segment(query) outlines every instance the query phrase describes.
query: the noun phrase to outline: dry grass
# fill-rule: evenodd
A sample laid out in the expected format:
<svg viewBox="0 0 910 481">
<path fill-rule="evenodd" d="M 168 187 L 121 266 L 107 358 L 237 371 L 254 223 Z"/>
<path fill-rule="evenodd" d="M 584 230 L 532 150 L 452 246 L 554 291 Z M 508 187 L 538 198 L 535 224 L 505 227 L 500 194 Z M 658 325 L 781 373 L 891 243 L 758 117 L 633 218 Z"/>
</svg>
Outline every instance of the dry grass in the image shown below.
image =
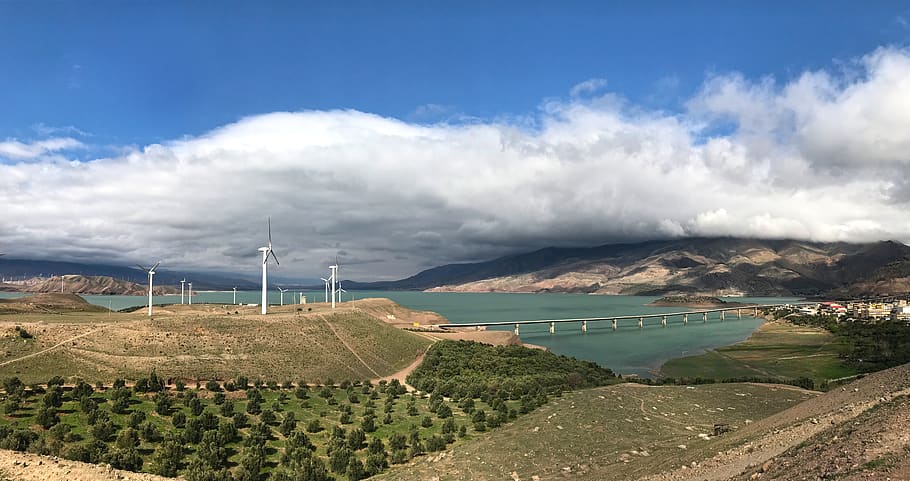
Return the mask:
<svg viewBox="0 0 910 481">
<path fill-rule="evenodd" d="M 37 311 L 0 316 L 0 378 L 16 375 L 26 382 L 42 382 L 55 375 L 90 380 L 136 379 L 154 369 L 164 377 L 190 379 L 229 379 L 238 374 L 275 381 L 306 379 L 362 380 L 390 374 L 409 365 L 429 345 L 430 340 L 388 325 L 351 306 L 342 307 L 333 312 L 322 306 L 287 306 L 270 308 L 270 315 L 260 316 L 257 308 L 244 306 L 180 305 L 155 309 L 154 319 L 147 319 L 143 311 L 130 313 L 65 312 L 53 314 Z M 16 325 L 25 329 L 35 337 L 22 340 L 15 329 Z M 38 354 L 32 357 L 16 362 L 25 355 Z"/>
<path fill-rule="evenodd" d="M 699 435 L 712 435 L 714 423 L 728 423 L 734 430 L 815 396 L 810 392 L 773 386 L 734 384 L 687 387 L 670 386 L 650 387 L 633 384 L 622 384 L 566 394 L 503 428 L 454 448 L 443 457 L 430 457 L 384 475 L 380 479 L 404 480 L 415 479 L 463 480 L 506 479 L 553 479 L 567 476 L 576 479 L 634 479 L 697 460 L 714 451 L 724 437 L 705 439 Z"/>
</svg>

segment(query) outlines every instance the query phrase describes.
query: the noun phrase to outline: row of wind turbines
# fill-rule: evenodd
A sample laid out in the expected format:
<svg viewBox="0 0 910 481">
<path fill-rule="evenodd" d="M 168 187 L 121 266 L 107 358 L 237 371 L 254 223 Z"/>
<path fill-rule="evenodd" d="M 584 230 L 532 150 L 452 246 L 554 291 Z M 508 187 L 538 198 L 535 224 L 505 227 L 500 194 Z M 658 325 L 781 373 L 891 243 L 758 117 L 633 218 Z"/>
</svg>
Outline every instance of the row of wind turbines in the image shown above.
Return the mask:
<svg viewBox="0 0 910 481">
<path fill-rule="evenodd" d="M 259 247 L 258 251 L 262 253 L 262 291 L 261 314 L 267 314 L 268 306 L 267 296 L 268 276 L 268 266 L 270 256 L 274 261 L 276 266 L 281 265 L 272 247 L 271 225 L 269 217 L 268 222 L 268 246 Z M 325 302 L 329 303 L 329 286 L 331 282 L 331 305 L 334 310 L 336 306 L 336 294 L 340 303 L 341 295 L 348 292 L 341 287 L 341 281 L 337 279 L 339 267 L 337 257 L 334 265 L 329 266 L 330 274 L 329 279 L 319 278 L 325 282 L 326 291 Z M 153 278 L 155 274 L 155 269 L 160 266 L 161 260 L 148 269 L 141 265 L 136 266 L 147 273 L 149 286 L 148 295 L 148 316 L 152 318 L 153 310 L 152 298 L 153 288 Z M 189 304 L 192 304 L 192 282 L 186 283 L 185 277 L 181 282 L 181 304 L 184 304 L 184 287 L 188 283 L 189 289 Z M 290 289 L 282 289 L 279 285 L 278 289 L 281 296 L 281 305 L 283 305 L 284 293 Z M 237 287 L 233 287 L 233 301 L 236 305 Z"/>
</svg>

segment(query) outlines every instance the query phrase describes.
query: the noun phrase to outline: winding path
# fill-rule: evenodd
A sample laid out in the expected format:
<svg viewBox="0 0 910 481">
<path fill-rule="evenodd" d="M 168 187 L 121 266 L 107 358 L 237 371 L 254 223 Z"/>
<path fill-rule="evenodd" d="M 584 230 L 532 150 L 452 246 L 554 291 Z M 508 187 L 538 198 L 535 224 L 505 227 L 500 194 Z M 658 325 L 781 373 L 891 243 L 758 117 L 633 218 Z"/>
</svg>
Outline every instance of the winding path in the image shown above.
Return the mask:
<svg viewBox="0 0 910 481">
<path fill-rule="evenodd" d="M 2 362 L 0 362 L 0 367 L 26 359 L 41 355 L 76 340 L 103 330 L 108 326 L 103 326 L 98 328 L 73 337 L 60 342 L 50 347 L 37 352 L 25 355 L 18 358 Z"/>
<path fill-rule="evenodd" d="M 382 376 L 377 372 L 357 354 L 357 353 L 337 332 L 330 322 L 323 316 L 321 316 L 323 320 L 332 332 L 335 337 L 343 344 L 356 359 L 378 378 Z"/>
</svg>

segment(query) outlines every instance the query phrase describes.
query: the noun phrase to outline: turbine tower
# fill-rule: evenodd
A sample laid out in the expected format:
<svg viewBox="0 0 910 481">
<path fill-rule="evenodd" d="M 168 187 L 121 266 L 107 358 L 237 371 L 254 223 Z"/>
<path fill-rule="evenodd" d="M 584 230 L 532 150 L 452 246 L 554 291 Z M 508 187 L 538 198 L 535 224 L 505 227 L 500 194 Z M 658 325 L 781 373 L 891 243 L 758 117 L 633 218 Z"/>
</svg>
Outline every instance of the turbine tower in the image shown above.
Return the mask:
<svg viewBox="0 0 910 481">
<path fill-rule="evenodd" d="M 141 270 L 145 271 L 148 275 L 149 286 L 148 301 L 148 315 L 151 319 L 152 315 L 152 297 L 153 281 L 153 277 L 155 273 L 155 269 L 160 265 L 161 261 L 157 263 L 149 269 L 147 269 L 141 265 L 137 265 Z"/>
<path fill-rule="evenodd" d="M 192 305 L 192 299 L 193 293 L 192 286 L 193 286 L 192 282 L 189 282 L 188 285 L 188 301 L 189 305 Z"/>
<path fill-rule="evenodd" d="M 268 222 L 268 245 L 264 247 L 260 247 L 258 250 L 262 253 L 262 303 L 261 314 L 265 315 L 267 312 L 267 266 L 269 254 L 275 261 L 276 265 L 280 265 L 278 260 L 272 249 L 270 222 L 270 216 Z"/>
<path fill-rule="evenodd" d="M 185 278 L 179 282 L 181 282 L 181 305 L 185 303 L 184 298 L 184 291 L 186 280 Z"/>
<path fill-rule="evenodd" d="M 288 289 L 283 289 L 279 286 L 277 286 L 277 288 L 280 292 L 280 305 L 283 306 L 283 296 L 286 291 L 288 291 Z"/>
<path fill-rule="evenodd" d="M 332 295 L 331 300 L 331 306 L 334 310 L 336 302 L 336 277 L 338 266 L 336 265 L 329 266 L 331 273 L 330 277 L 331 285 L 331 291 Z"/>
<path fill-rule="evenodd" d="M 324 302 L 328 303 L 329 281 L 330 283 L 329 279 L 323 278 L 319 278 L 324 281 L 325 285 L 325 295 Z"/>
<path fill-rule="evenodd" d="M 233 304 L 236 305 L 237 303 L 236 297 L 237 293 L 237 289 L 235 286 L 233 289 Z"/>
</svg>

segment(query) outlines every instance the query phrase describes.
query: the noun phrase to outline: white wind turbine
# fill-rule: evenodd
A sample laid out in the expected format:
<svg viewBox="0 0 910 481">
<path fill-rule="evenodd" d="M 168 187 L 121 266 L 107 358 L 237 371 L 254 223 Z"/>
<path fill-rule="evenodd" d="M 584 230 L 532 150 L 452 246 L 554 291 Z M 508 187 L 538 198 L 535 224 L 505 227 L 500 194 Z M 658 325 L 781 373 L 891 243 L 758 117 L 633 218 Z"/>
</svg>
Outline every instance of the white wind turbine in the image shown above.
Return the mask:
<svg viewBox="0 0 910 481">
<path fill-rule="evenodd" d="M 237 293 L 237 289 L 235 286 L 233 289 L 233 304 L 236 305 L 237 303 L 236 297 Z"/>
<path fill-rule="evenodd" d="M 325 284 L 325 298 L 324 302 L 328 302 L 329 282 L 330 282 L 329 279 L 324 278 L 320 278 Z"/>
<path fill-rule="evenodd" d="M 181 304 L 183 304 L 185 303 L 184 298 L 184 293 L 186 280 L 185 278 L 179 282 L 181 282 Z"/>
<path fill-rule="evenodd" d="M 151 317 L 152 315 L 152 297 L 153 281 L 153 277 L 155 273 L 155 269 L 160 265 L 161 261 L 157 263 L 149 269 L 147 269 L 141 265 L 137 265 L 141 270 L 145 271 L 148 275 L 149 286 L 148 297 L 148 316 Z"/>
<path fill-rule="evenodd" d="M 194 283 L 190 282 L 188 284 L 188 304 L 192 305 L 193 290 L 192 289 L 193 284 Z"/>
<path fill-rule="evenodd" d="M 262 303 L 261 314 L 265 315 L 267 312 L 267 265 L 269 254 L 275 261 L 277 265 L 281 265 L 273 251 L 272 246 L 270 224 L 270 216 L 268 222 L 268 246 L 262 247 L 258 249 L 262 254 Z"/>
<path fill-rule="evenodd" d="M 342 287 L 342 282 L 340 278 L 338 278 L 337 283 L 337 289 L 336 291 L 338 295 L 337 297 L 339 303 L 343 302 L 343 293 L 348 293 Z M 336 268 L 335 272 L 336 278 L 340 270 L 340 266 L 338 261 L 338 257 L 336 256 L 335 266 Z"/>
<path fill-rule="evenodd" d="M 288 289 L 283 289 L 279 286 L 277 286 L 277 288 L 280 292 L 280 305 L 283 306 L 283 296 L 286 291 L 288 291 Z"/>
<path fill-rule="evenodd" d="M 331 273 L 330 277 L 331 285 L 331 291 L 332 295 L 331 300 L 331 305 L 334 310 L 336 302 L 336 281 L 337 277 L 336 277 L 338 266 L 336 265 L 329 266 Z"/>
</svg>

